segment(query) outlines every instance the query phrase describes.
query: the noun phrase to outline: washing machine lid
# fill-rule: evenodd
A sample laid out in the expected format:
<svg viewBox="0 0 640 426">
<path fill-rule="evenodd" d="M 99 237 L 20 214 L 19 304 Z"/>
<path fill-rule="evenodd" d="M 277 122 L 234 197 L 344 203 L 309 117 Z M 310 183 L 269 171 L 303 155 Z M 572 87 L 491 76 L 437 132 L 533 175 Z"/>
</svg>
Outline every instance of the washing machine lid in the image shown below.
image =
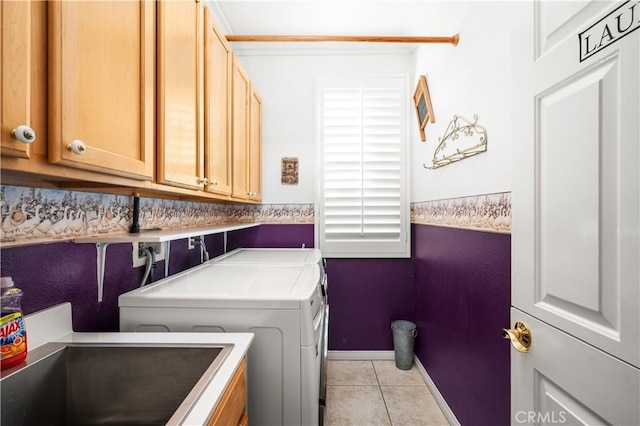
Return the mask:
<svg viewBox="0 0 640 426">
<path fill-rule="evenodd" d="M 217 257 L 213 261 L 228 263 L 249 263 L 260 264 L 264 263 L 279 264 L 320 264 L 322 258 L 320 250 L 316 248 L 240 248 Z"/>
<path fill-rule="evenodd" d="M 226 264 L 209 262 L 119 296 L 119 307 L 153 306 L 159 307 L 218 308 L 300 309 L 301 302 L 309 300 L 316 291 L 320 277 L 318 265 L 277 265 L 255 264 Z"/>
</svg>

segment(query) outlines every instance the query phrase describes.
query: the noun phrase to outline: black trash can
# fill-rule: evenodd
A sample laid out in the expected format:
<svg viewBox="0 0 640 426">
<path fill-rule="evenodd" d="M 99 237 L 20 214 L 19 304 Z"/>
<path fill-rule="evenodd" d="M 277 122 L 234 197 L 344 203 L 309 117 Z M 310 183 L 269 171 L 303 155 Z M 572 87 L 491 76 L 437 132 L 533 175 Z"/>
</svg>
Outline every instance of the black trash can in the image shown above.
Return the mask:
<svg viewBox="0 0 640 426">
<path fill-rule="evenodd" d="M 402 320 L 394 320 L 391 325 L 393 336 L 394 351 L 396 367 L 402 370 L 409 370 L 412 368 L 414 356 L 414 340 L 417 335 L 417 331 L 416 324 L 410 321 Z"/>
</svg>

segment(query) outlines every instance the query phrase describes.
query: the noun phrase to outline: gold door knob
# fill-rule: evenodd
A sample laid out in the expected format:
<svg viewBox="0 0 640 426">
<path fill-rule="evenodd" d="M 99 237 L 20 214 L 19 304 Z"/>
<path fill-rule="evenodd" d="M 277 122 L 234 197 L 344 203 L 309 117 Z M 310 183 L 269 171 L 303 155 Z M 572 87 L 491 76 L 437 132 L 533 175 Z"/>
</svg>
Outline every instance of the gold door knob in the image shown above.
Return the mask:
<svg viewBox="0 0 640 426">
<path fill-rule="evenodd" d="M 532 337 L 530 331 L 524 323 L 517 321 L 514 326 L 514 329 L 503 329 L 502 334 L 505 339 L 510 339 L 512 344 L 517 351 L 525 353 L 529 352 L 529 348 L 532 341 Z"/>
</svg>

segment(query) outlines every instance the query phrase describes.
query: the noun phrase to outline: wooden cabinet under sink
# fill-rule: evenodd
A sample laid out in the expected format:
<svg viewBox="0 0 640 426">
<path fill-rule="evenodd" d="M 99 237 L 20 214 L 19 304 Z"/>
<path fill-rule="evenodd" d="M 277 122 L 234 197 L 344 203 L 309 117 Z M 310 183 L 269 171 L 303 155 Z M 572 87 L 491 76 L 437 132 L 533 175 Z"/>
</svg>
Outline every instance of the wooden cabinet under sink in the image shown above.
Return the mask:
<svg viewBox="0 0 640 426">
<path fill-rule="evenodd" d="M 234 375 L 221 398 L 219 403 L 214 412 L 207 423 L 208 426 L 248 425 L 248 418 L 246 410 L 246 396 L 247 392 L 246 373 L 246 360 L 243 360 Z"/>
</svg>

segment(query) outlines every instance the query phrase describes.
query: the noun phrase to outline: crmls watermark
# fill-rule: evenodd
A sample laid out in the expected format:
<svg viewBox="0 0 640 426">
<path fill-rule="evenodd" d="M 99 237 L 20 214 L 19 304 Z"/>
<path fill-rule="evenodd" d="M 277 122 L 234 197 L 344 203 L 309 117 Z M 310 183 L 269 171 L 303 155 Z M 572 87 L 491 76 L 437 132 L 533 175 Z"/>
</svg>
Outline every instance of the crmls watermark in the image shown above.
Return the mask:
<svg viewBox="0 0 640 426">
<path fill-rule="evenodd" d="M 515 415 L 516 422 L 520 424 L 524 423 L 547 424 L 563 424 L 567 421 L 564 411 L 553 412 L 521 411 L 517 411 Z"/>
</svg>

